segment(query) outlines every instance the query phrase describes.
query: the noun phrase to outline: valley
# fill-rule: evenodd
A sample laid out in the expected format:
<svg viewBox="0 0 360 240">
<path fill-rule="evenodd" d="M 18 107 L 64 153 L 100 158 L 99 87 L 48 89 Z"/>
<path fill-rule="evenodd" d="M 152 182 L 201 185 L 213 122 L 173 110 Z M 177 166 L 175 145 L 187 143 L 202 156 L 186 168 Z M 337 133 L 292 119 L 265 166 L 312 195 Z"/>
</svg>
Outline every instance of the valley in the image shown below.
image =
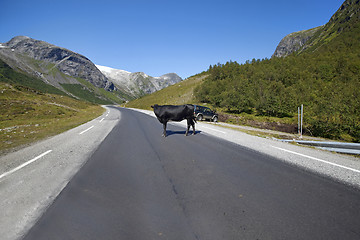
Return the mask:
<svg viewBox="0 0 360 240">
<path fill-rule="evenodd" d="M 338 9 L 324 15 L 329 20 L 318 27 L 298 9 L 309 4 L 309 12 L 316 7 L 328 8 L 329 2 L 283 3 L 265 1 L 253 2 L 235 1 L 199 4 L 194 2 L 142 3 L 148 7 L 144 12 L 135 2 L 79 5 L 77 1 L 42 4 L 34 3 L 10 3 L 4 15 L 9 26 L 18 22 L 16 31 L 10 31 L 0 47 L 0 235 L 3 240 L 94 239 L 207 239 L 360 239 L 360 163 L 359 159 L 360 133 L 360 0 L 345 0 Z M 164 130 L 151 105 L 197 104 L 216 110 L 220 122 L 196 121 L 194 135 L 186 136 L 186 121 L 168 123 L 164 138 Z M 283 37 L 269 58 L 234 61 L 247 51 L 245 39 L 256 42 L 252 37 L 260 38 L 260 45 L 269 45 L 271 27 L 262 31 L 264 24 L 274 24 Z M 183 79 L 174 73 L 180 69 L 196 69 L 198 73 Z M 303 124 L 304 136 L 298 134 L 299 106 L 304 106 Z M 290 17 L 301 16 L 297 23 L 312 27 L 301 31 L 290 21 Z M 271 15 L 252 15 L 243 22 L 239 20 L 254 9 Z M 43 41 L 47 39 L 75 48 L 78 52 Z M 299 143 L 299 139 L 317 141 L 306 146 Z M 55 29 L 41 28 L 48 20 Z M 340 146 L 354 151 L 335 151 Z M 256 56 L 262 48 L 249 50 Z M 323 141 L 331 141 L 326 150 Z M 34 34 L 30 38 L 19 34 Z M 284 22 L 293 28 L 284 28 Z M 134 71 L 123 70 L 121 65 Z M 314 12 L 320 16 L 320 8 Z"/>
<path fill-rule="evenodd" d="M 141 72 L 131 72 L 94 64 L 85 56 L 45 42 L 22 36 L 15 37 L 6 43 L 2 43 L 0 48 L 1 80 L 13 87 L 19 85 L 42 92 L 64 96 L 94 104 L 121 104 L 127 107 L 150 109 L 151 104 L 183 104 L 188 103 L 204 105 L 217 110 L 221 120 L 230 123 L 284 131 L 291 133 L 297 133 L 297 109 L 302 103 L 305 107 L 304 126 L 306 135 L 350 142 L 360 142 L 359 95 L 357 90 L 360 86 L 359 54 L 360 48 L 358 38 L 360 31 L 359 2 L 347 0 L 325 25 L 287 35 L 281 40 L 271 59 L 253 59 L 240 64 L 235 61 L 211 65 L 207 70 L 183 80 L 174 73 L 165 74 L 159 77 L 153 77 Z M 7 123 L 1 124 L 7 127 L 12 127 Z M 9 104 L 3 100 L 3 105 Z"/>
<path fill-rule="evenodd" d="M 103 72 L 99 69 L 111 69 L 107 67 L 96 66 L 91 60 L 84 56 L 67 49 L 53 45 L 49 43 L 24 36 L 16 36 L 6 43 L 1 43 L 0 54 L 0 60 L 14 70 L 38 79 L 51 86 L 56 88 L 65 93 L 69 96 L 99 104 L 115 104 L 134 99 L 151 93 L 183 80 L 177 74 L 171 73 L 158 77 L 151 77 L 144 73 L 140 72 L 127 75 L 121 74 L 109 75 L 107 70 Z M 128 73 L 123 70 L 117 70 L 121 72 Z"/>
</svg>

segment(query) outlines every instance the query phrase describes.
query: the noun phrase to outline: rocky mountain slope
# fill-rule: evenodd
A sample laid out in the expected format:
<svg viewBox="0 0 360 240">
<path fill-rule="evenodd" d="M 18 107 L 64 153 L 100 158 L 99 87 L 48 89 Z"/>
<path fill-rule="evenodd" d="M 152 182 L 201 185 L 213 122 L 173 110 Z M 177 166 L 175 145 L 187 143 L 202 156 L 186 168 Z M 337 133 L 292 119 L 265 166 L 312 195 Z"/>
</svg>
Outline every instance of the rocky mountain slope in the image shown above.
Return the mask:
<svg viewBox="0 0 360 240">
<path fill-rule="evenodd" d="M 308 41 L 313 37 L 316 32 L 320 30 L 324 26 L 320 26 L 309 30 L 305 30 L 289 34 L 282 39 L 276 49 L 272 57 L 285 57 L 292 53 L 300 50 L 305 47 Z"/>
<path fill-rule="evenodd" d="M 70 96 L 99 104 L 121 103 L 123 100 L 116 89 L 115 85 L 104 76 L 88 58 L 72 51 L 48 43 L 23 36 L 18 36 L 5 43 L 0 44 L 0 59 L 8 66 L 17 71 L 42 80 L 43 82 L 56 88 Z"/>
<path fill-rule="evenodd" d="M 50 85 L 73 97 L 101 104 L 112 103 L 117 103 L 136 98 L 151 93 L 183 80 L 175 74 L 167 74 L 160 77 L 151 77 L 143 73 L 131 73 L 121 70 L 112 69 L 100 66 L 97 67 L 93 62 L 84 56 L 64 48 L 56 46 L 46 42 L 37 40 L 24 36 L 18 36 L 5 43 L 0 44 L 0 60 L 13 69 L 37 78 Z"/>
<path fill-rule="evenodd" d="M 142 72 L 137 72 L 133 73 L 126 71 L 112 68 L 98 65 L 95 66 L 111 81 L 117 86 L 119 90 L 131 97 L 136 98 L 149 94 L 153 93 L 164 88 L 182 81 L 182 78 L 177 75 L 178 74 L 172 73 L 166 74 L 159 77 L 152 77 Z"/>
<path fill-rule="evenodd" d="M 75 78 L 82 78 L 99 88 L 103 88 L 110 91 L 114 90 L 114 86 L 96 67 L 88 58 L 79 54 L 66 49 L 48 43 L 23 36 L 18 36 L 5 43 L 0 49 L 0 57 L 8 64 L 12 67 L 20 69 L 30 74 L 39 76 L 49 83 L 58 87 L 60 83 L 72 83 L 77 84 L 78 82 Z"/>
<path fill-rule="evenodd" d="M 294 52 L 298 54 L 307 51 L 315 51 L 319 47 L 326 44 L 346 30 L 353 27 L 356 22 L 359 21 L 359 12 L 360 10 L 359 5 L 359 0 L 346 0 L 341 6 L 338 10 L 331 18 L 328 23 L 322 26 L 308 30 L 292 33 L 284 37 L 279 44 L 274 52 L 273 57 L 284 57 Z"/>
</svg>

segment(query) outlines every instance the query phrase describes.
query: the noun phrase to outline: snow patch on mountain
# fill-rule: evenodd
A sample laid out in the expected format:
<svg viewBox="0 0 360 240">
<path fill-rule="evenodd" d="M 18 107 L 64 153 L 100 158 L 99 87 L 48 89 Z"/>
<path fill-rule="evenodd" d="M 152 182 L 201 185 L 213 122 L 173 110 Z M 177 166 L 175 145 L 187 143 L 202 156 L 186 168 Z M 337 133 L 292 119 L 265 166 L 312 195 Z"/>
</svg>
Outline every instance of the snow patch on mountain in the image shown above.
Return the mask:
<svg viewBox="0 0 360 240">
<path fill-rule="evenodd" d="M 181 81 L 183 80 L 177 74 L 173 73 L 166 74 L 162 76 L 158 77 L 152 77 L 142 72 L 138 72 L 132 73 L 124 70 L 116 69 L 100 65 L 96 65 L 97 68 L 111 81 L 121 90 L 127 95 L 131 96 L 134 98 L 140 97 L 144 95 L 149 94 Z"/>
</svg>

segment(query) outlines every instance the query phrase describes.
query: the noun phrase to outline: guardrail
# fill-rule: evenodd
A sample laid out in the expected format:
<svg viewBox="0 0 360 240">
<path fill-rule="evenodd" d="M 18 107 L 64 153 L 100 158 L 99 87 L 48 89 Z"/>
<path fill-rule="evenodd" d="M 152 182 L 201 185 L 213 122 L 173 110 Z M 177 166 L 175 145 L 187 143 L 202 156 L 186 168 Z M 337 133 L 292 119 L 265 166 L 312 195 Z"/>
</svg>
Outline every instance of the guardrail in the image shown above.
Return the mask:
<svg viewBox="0 0 360 240">
<path fill-rule="evenodd" d="M 289 142 L 296 142 L 296 143 L 305 145 L 312 146 L 325 150 L 342 153 L 357 155 L 360 155 L 360 143 L 354 143 L 334 142 L 327 142 L 315 141 L 295 140 L 282 140 L 280 141 Z"/>
</svg>

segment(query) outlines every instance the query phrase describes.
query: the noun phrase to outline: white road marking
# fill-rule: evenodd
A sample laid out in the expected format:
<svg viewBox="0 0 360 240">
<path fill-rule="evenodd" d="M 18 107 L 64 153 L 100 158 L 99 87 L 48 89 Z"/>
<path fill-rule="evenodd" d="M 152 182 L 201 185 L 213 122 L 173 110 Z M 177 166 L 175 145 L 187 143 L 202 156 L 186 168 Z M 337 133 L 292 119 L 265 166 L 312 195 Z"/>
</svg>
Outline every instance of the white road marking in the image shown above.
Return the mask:
<svg viewBox="0 0 360 240">
<path fill-rule="evenodd" d="M 200 127 L 211 130 L 225 134 L 227 133 L 225 132 L 211 128 L 203 126 Z"/>
<path fill-rule="evenodd" d="M 103 118 L 99 121 L 101 122 L 105 119 Z"/>
<path fill-rule="evenodd" d="M 87 129 L 79 133 L 80 135 L 88 131 L 94 127 L 95 126 L 92 126 Z"/>
<path fill-rule="evenodd" d="M 330 162 L 317 158 L 302 154 L 288 150 L 281 148 L 273 146 L 271 147 L 287 152 L 304 157 L 314 160 L 329 164 L 330 165 L 336 166 L 342 168 L 359 173 L 360 173 L 360 170 L 355 169 L 341 165 L 334 163 Z"/>
<path fill-rule="evenodd" d="M 1 176 L 0 174 L 0 179 L 15 172 L 28 165 L 34 162 L 44 156 L 51 152 L 53 150 L 49 150 L 45 152 L 36 157 L 21 165 L 9 171 L 4 173 Z"/>
</svg>

